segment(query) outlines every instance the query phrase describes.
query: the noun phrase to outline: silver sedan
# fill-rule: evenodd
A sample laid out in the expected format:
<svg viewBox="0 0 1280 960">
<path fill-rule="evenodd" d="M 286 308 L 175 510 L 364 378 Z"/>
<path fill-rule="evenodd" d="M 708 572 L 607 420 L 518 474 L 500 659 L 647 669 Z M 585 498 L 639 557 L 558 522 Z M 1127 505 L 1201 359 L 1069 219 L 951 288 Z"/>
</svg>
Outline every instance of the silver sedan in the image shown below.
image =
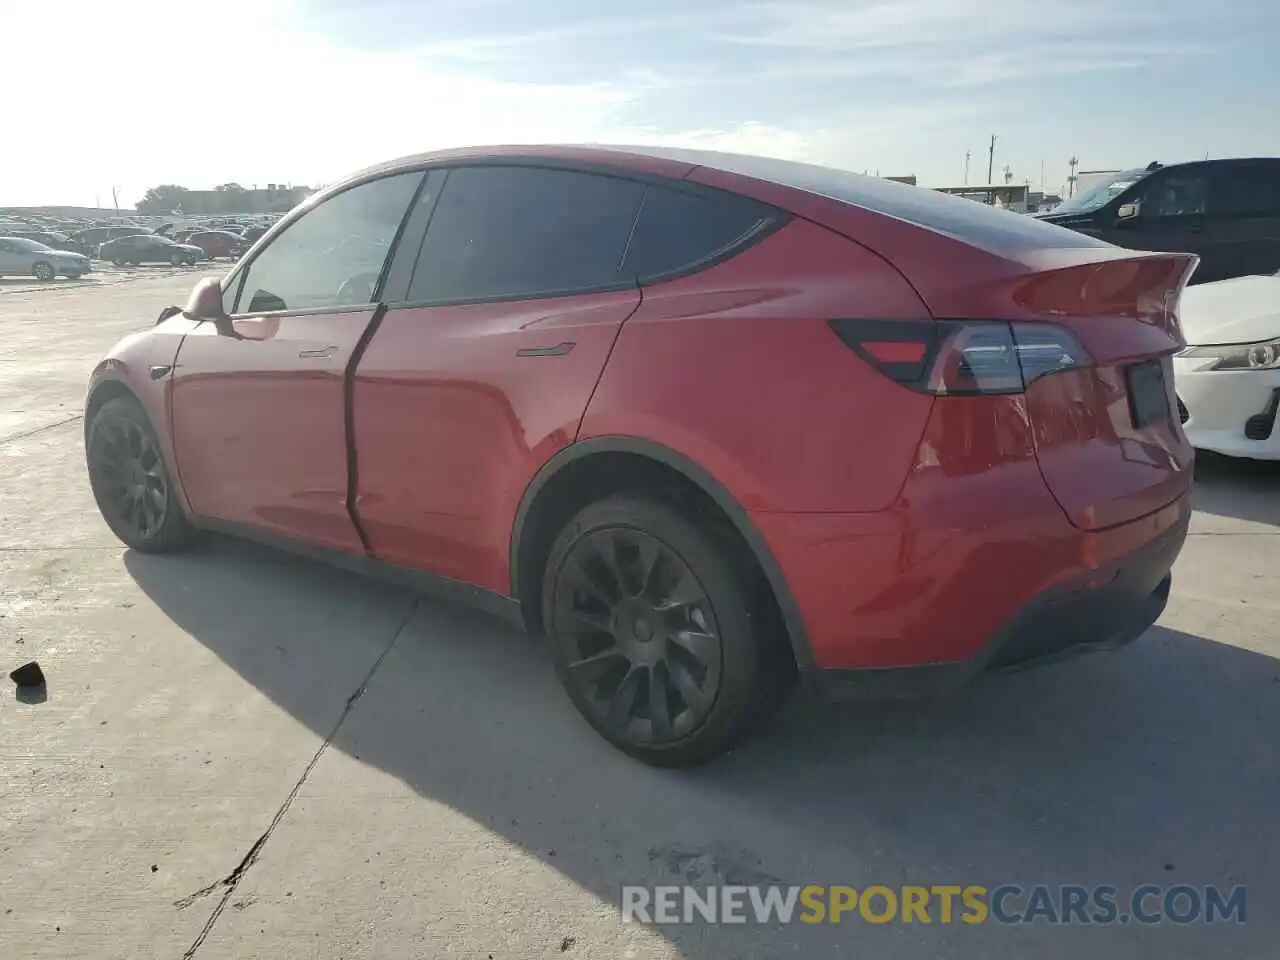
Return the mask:
<svg viewBox="0 0 1280 960">
<path fill-rule="evenodd" d="M 56 250 L 41 243 L 24 238 L 12 237 L 0 237 L 0 276 L 33 276 L 40 281 L 53 281 L 58 275 L 75 279 L 89 273 L 91 265 L 89 259 L 83 255 L 67 251 Z"/>
</svg>

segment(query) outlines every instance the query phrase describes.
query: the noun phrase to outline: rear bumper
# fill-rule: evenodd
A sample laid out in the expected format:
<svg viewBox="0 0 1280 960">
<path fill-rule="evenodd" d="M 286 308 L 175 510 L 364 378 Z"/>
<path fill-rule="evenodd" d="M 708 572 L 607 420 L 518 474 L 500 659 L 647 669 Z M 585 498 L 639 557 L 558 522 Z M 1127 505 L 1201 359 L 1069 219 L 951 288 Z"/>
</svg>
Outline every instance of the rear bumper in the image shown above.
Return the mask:
<svg viewBox="0 0 1280 960">
<path fill-rule="evenodd" d="M 1047 664 L 1088 652 L 1119 648 L 1138 638 L 1159 618 L 1167 603 L 1171 585 L 1171 569 L 1186 539 L 1190 513 L 1185 497 L 1159 513 L 1177 515 L 1161 532 L 1140 548 L 1040 593 L 1020 608 L 973 656 L 963 660 L 909 666 L 862 669 L 822 669 L 815 666 L 805 672 L 813 688 L 826 699 L 897 699 L 934 694 L 962 684 L 985 672 L 1004 672 Z M 1154 518 L 1144 518 L 1126 527 L 1151 526 Z"/>
</svg>

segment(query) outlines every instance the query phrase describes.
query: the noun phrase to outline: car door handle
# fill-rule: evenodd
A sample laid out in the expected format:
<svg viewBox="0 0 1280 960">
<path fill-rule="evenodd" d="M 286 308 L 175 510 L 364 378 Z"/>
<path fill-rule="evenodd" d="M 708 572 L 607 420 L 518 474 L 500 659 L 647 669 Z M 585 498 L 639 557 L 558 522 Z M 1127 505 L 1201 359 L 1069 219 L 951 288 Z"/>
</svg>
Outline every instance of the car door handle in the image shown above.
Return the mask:
<svg viewBox="0 0 1280 960">
<path fill-rule="evenodd" d="M 337 345 L 330 345 L 325 347 L 305 350 L 299 352 L 298 356 L 302 359 L 326 359 L 330 358 L 336 354 L 338 350 Z"/>
<path fill-rule="evenodd" d="M 576 342 L 562 342 L 553 346 L 522 348 L 517 351 L 517 357 L 553 357 L 566 355 L 576 346 Z"/>
</svg>

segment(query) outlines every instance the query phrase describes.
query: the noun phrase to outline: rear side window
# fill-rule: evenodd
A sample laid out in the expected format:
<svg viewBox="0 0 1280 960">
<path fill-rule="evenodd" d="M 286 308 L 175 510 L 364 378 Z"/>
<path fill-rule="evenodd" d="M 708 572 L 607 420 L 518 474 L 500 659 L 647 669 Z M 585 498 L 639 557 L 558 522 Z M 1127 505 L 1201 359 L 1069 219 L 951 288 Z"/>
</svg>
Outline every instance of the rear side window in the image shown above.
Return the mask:
<svg viewBox="0 0 1280 960">
<path fill-rule="evenodd" d="M 1269 216 L 1280 215 L 1280 164 L 1259 163 L 1253 164 L 1225 165 L 1215 169 L 1211 183 L 1210 208 L 1214 215 L 1230 217 Z"/>
<path fill-rule="evenodd" d="M 644 192 L 643 184 L 608 176 L 533 167 L 494 165 L 458 168 L 450 171 L 431 219 L 408 293 L 408 301 L 473 300 L 576 292 L 620 283 L 622 260 Z"/>
<path fill-rule="evenodd" d="M 685 269 L 714 257 L 732 248 L 763 227 L 771 218 L 771 211 L 753 201 L 728 194 L 695 193 L 652 186 L 648 191 L 629 248 L 623 270 L 626 276 L 639 279 L 667 274 Z"/>
</svg>

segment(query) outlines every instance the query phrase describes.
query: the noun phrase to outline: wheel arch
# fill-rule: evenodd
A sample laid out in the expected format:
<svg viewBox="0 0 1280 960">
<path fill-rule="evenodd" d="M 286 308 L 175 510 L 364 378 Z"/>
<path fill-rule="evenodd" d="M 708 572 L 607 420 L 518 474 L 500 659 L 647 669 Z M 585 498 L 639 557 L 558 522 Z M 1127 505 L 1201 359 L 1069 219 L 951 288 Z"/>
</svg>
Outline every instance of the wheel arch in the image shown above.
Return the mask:
<svg viewBox="0 0 1280 960">
<path fill-rule="evenodd" d="M 577 489 L 576 477 L 599 472 L 591 469 L 593 463 L 630 461 L 635 466 L 647 465 L 648 470 L 661 471 L 700 493 L 717 507 L 749 550 L 772 592 L 798 668 L 806 674 L 814 663 L 803 618 L 784 575 L 761 532 L 738 501 L 714 476 L 690 458 L 660 443 L 633 436 L 599 436 L 569 444 L 545 463 L 530 481 L 516 511 L 511 533 L 509 569 L 511 593 L 520 603 L 527 628 L 534 634 L 541 632 L 541 570 L 560 526 L 556 521 L 568 505 L 561 496 L 567 489 Z M 581 499 L 573 507 L 570 516 L 586 504 Z M 624 489 L 628 484 L 620 483 L 618 489 Z"/>
<path fill-rule="evenodd" d="M 132 399 L 145 409 L 140 398 L 124 381 L 111 377 L 103 377 L 91 386 L 86 398 L 83 425 L 86 441 L 91 424 L 97 412 L 103 405 L 111 400 L 123 397 L 127 397 Z"/>
<path fill-rule="evenodd" d="M 84 441 L 87 447 L 90 427 L 98 410 L 109 401 L 126 397 L 137 403 L 156 435 L 169 469 L 169 479 L 180 504 L 190 520 L 192 511 L 177 463 L 176 454 L 167 414 L 167 396 L 148 398 L 136 389 L 125 365 L 119 359 L 109 358 L 100 363 L 93 373 L 85 402 L 83 421 Z M 153 406 L 160 403 L 161 409 L 158 413 Z"/>
</svg>

